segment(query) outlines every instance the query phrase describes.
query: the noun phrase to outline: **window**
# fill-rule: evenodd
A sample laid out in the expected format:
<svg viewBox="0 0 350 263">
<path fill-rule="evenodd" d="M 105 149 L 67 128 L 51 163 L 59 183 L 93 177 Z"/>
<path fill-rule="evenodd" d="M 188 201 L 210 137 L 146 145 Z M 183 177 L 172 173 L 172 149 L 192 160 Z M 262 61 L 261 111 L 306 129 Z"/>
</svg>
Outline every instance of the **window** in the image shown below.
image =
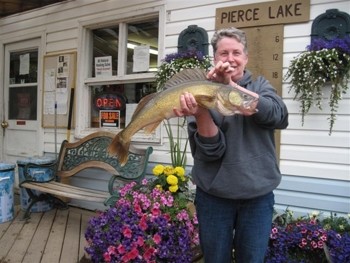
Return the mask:
<svg viewBox="0 0 350 263">
<path fill-rule="evenodd" d="M 21 119 L 22 120 L 37 120 L 37 78 L 38 56 L 38 50 L 30 50 L 28 51 L 16 52 L 12 52 L 10 55 L 9 98 L 9 108 L 8 119 L 11 120 Z"/>
<path fill-rule="evenodd" d="M 83 98 L 87 99 L 85 102 L 81 100 L 80 111 L 80 116 L 84 116 L 84 120 L 78 120 L 81 125 L 78 125 L 79 134 L 84 135 L 84 130 L 88 132 L 92 129 L 106 129 L 117 132 L 125 128 L 140 100 L 146 95 L 156 91 L 155 77 L 154 73 L 157 69 L 159 58 L 158 50 L 160 45 L 159 13 L 141 15 L 136 20 L 134 14 L 129 21 L 127 18 L 122 21 L 106 21 L 102 23 L 98 21 L 94 24 L 85 25 L 83 30 L 84 34 L 82 41 L 84 48 L 84 57 L 80 63 L 86 64 L 85 74 L 86 78 L 83 81 Z M 148 136 L 141 131 L 133 138 L 137 141 L 160 141 L 160 128 L 153 134 Z"/>
</svg>

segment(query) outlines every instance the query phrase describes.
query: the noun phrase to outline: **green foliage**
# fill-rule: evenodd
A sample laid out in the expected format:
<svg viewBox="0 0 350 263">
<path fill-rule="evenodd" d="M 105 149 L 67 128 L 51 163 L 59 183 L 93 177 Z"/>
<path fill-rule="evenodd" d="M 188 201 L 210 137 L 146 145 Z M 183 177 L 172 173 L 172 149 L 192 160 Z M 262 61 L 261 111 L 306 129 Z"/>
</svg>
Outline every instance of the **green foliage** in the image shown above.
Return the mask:
<svg viewBox="0 0 350 263">
<path fill-rule="evenodd" d="M 177 133 L 175 137 L 174 134 L 173 134 L 170 121 L 168 120 L 165 121 L 164 125 L 166 129 L 167 134 L 169 138 L 170 147 L 171 161 L 173 166 L 175 167 L 179 166 L 181 167 L 185 167 L 187 159 L 186 154 L 188 142 L 188 138 L 186 138 L 184 147 L 182 147 L 182 134 L 186 133 L 185 126 L 185 120 L 181 125 L 180 121 L 180 117 L 176 120 L 178 121 L 177 128 Z M 183 130 L 182 132 L 180 131 Z"/>
</svg>

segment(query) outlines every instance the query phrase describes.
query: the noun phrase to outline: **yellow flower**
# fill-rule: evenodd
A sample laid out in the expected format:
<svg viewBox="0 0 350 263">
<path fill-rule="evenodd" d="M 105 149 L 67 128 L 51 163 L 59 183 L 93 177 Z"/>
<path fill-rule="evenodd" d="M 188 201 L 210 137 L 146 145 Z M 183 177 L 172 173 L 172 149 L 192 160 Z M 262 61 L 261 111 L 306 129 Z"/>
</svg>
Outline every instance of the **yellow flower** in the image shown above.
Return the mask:
<svg viewBox="0 0 350 263">
<path fill-rule="evenodd" d="M 185 169 L 183 167 L 179 166 L 177 167 L 175 167 L 175 172 L 178 176 L 183 177 L 185 174 Z"/>
<path fill-rule="evenodd" d="M 167 178 L 167 183 L 173 186 L 178 184 L 178 178 L 174 175 L 168 175 Z"/>
<path fill-rule="evenodd" d="M 173 193 L 174 193 L 178 191 L 178 185 L 171 185 L 173 186 L 169 186 L 169 191 Z"/>
<path fill-rule="evenodd" d="M 163 189 L 162 185 L 158 184 L 154 187 L 160 190 L 164 190 Z"/>
<path fill-rule="evenodd" d="M 174 174 L 174 168 L 171 166 L 165 166 L 164 170 L 164 174 L 166 175 L 170 175 Z"/>
<path fill-rule="evenodd" d="M 164 166 L 159 164 L 160 165 L 156 165 L 153 169 L 153 173 L 155 176 L 159 176 L 160 175 L 164 172 L 165 167 Z"/>
</svg>

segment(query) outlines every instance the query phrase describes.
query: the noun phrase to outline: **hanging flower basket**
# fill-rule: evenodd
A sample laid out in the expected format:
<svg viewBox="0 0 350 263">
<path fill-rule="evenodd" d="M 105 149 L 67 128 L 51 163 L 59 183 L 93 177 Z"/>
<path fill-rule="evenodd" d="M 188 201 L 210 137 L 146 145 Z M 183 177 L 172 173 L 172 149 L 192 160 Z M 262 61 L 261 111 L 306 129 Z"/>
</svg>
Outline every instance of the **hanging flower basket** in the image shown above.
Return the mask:
<svg viewBox="0 0 350 263">
<path fill-rule="evenodd" d="M 165 83 L 168 80 L 175 74 L 186 68 L 197 68 L 208 69 L 211 65 L 209 56 L 205 56 L 199 51 L 192 51 L 190 50 L 185 52 L 173 53 L 166 55 L 156 74 L 157 90 L 162 90 Z"/>
<path fill-rule="evenodd" d="M 316 39 L 312 41 L 311 45 L 307 47 L 307 51 L 300 54 L 292 60 L 285 77 L 286 80 L 290 78 L 291 87 L 289 91 L 294 90 L 295 94 L 294 99 L 300 101 L 300 105 L 302 118 L 302 124 L 304 124 L 304 118 L 313 104 L 322 111 L 322 104 L 324 97 L 323 89 L 327 83 L 330 87 L 330 95 L 328 104 L 330 108 L 329 125 L 329 134 L 331 134 L 335 121 L 339 102 L 348 89 L 348 85 L 350 78 L 350 37 L 336 38 L 329 41 L 322 39 Z"/>
</svg>

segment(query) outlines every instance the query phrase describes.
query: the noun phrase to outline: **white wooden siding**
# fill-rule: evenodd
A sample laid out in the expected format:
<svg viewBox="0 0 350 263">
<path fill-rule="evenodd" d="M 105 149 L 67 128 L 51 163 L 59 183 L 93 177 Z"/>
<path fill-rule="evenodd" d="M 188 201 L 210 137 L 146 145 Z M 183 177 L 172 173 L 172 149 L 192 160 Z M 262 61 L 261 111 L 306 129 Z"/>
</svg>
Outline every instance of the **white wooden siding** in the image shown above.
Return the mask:
<svg viewBox="0 0 350 263">
<path fill-rule="evenodd" d="M 328 134 L 328 108 L 326 100 L 322 111 L 312 108 L 309 115 L 305 116 L 305 122 L 302 127 L 298 101 L 293 101 L 294 93 L 289 91 L 289 84 L 287 80 L 283 84 L 282 94 L 290 113 L 290 126 L 281 132 L 280 165 L 281 170 L 284 175 L 281 184 L 276 192 L 276 204 L 280 207 L 288 206 L 304 211 L 321 209 L 346 213 L 350 212 L 350 137 L 350 92 L 343 97 L 338 110 L 338 116 L 332 135 Z M 81 28 L 88 21 L 93 21 L 101 17 L 110 18 L 133 16 L 137 16 L 142 8 L 151 8 L 157 5 L 165 5 L 166 24 L 164 26 L 165 37 L 163 55 L 177 51 L 178 37 L 180 33 L 190 25 L 197 25 L 207 30 L 210 41 L 215 29 L 215 19 L 216 9 L 227 6 L 242 5 L 261 2 L 265 0 L 241 0 L 237 1 L 227 0 L 130 0 L 126 1 L 108 0 L 72 0 L 36 10 L 0 19 L 0 43 L 9 43 L 43 35 L 43 49 L 46 54 L 65 51 L 78 50 Z M 350 12 L 350 0 L 311 0 L 310 21 L 306 23 L 284 25 L 283 69 L 284 75 L 291 60 L 306 48 L 310 41 L 311 28 L 313 20 L 328 9 L 336 8 L 341 11 Z M 169 149 L 169 140 L 165 137 L 162 145 L 153 145 L 155 151 L 151 156 L 148 171 L 150 175 L 154 164 L 161 163 L 166 164 L 170 163 Z M 46 154 L 53 154 L 55 150 L 54 129 L 44 129 L 44 149 Z M 77 184 L 86 183 L 94 188 L 97 184 L 89 173 L 75 179 Z M 66 129 L 58 129 L 57 134 L 57 140 L 58 144 L 67 137 Z M 189 151 L 187 157 L 188 170 L 194 165 Z M 98 182 L 99 187 L 103 187 L 107 184 L 108 176 Z M 78 65 L 77 74 L 82 73 L 84 65 Z M 328 95 L 328 88 L 325 88 L 325 99 Z M 71 131 L 71 140 L 73 140 L 74 130 Z M 163 127 L 163 135 L 167 134 Z"/>
</svg>

